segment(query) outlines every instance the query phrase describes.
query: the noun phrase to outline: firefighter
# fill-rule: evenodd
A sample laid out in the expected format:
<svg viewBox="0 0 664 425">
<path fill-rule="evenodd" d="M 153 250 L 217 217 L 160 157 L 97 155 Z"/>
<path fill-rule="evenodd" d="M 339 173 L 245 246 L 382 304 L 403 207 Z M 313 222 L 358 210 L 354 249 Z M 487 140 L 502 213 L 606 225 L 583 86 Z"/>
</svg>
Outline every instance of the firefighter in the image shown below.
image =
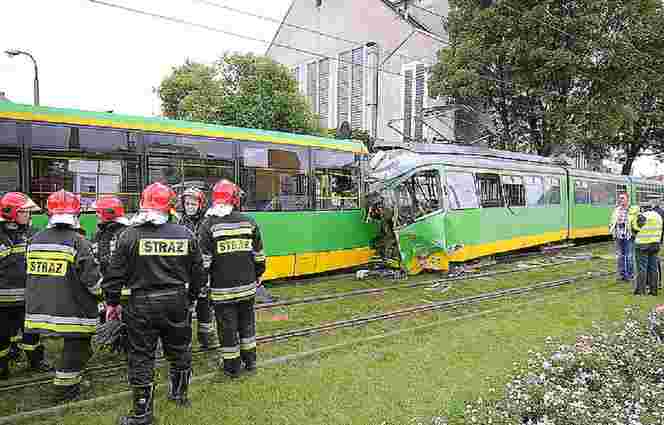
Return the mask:
<svg viewBox="0 0 664 425">
<path fill-rule="evenodd" d="M 662 217 L 656 212 L 646 207 L 640 214 L 632 213 L 629 220 L 635 234 L 635 248 L 638 270 L 636 284 L 634 292 L 635 295 L 646 295 L 646 289 L 650 295 L 657 295 L 659 278 L 658 269 L 658 260 L 657 258 L 662 239 L 663 223 Z"/>
<path fill-rule="evenodd" d="M 256 367 L 255 315 L 254 307 L 257 284 L 265 270 L 265 260 L 259 228 L 253 219 L 235 210 L 240 204 L 241 189 L 228 180 L 222 180 L 213 187 L 213 206 L 206 214 L 206 218 L 199 228 L 199 238 L 211 281 L 210 294 L 218 324 L 218 329 L 222 329 L 222 343 L 223 373 L 232 378 L 238 377 L 243 363 L 247 372 L 254 372 Z"/>
<path fill-rule="evenodd" d="M 44 334 L 63 338 L 63 349 L 54 380 L 57 401 L 71 401 L 79 396 L 82 372 L 91 355 L 91 338 L 95 332 L 97 320 L 97 294 L 100 277 L 98 266 L 93 254 L 91 243 L 75 230 L 79 227 L 80 203 L 79 197 L 69 192 L 61 190 L 50 195 L 47 200 L 48 226 L 33 237 L 28 245 L 27 252 L 26 312 L 25 325 L 25 332 Z"/>
<path fill-rule="evenodd" d="M 206 350 L 218 347 L 218 337 L 215 332 L 212 317 L 212 313 L 209 298 L 209 285 L 206 283 L 202 288 L 197 300 L 196 307 L 196 314 L 198 325 L 198 341 L 202 350 Z M 194 188 L 190 188 L 185 190 L 182 196 L 182 202 L 184 209 L 184 213 L 179 219 L 178 224 L 184 225 L 195 234 L 197 234 L 198 228 L 204 216 L 206 199 L 204 194 L 201 190 Z"/>
<path fill-rule="evenodd" d="M 11 192 L 4 195 L 0 200 L 0 324 L 0 379 L 7 379 L 9 375 L 9 369 L 10 347 L 15 347 L 16 353 L 13 357 L 17 357 L 21 349 L 26 353 L 29 368 L 42 372 L 49 371 L 50 367 L 44 358 L 44 348 L 39 342 L 39 334 L 22 333 L 22 338 L 18 340 L 18 332 L 23 331 L 25 315 L 25 296 L 26 268 L 25 253 L 28 240 L 35 234 L 30 225 L 30 212 L 39 208 L 25 193 Z"/>
<path fill-rule="evenodd" d="M 114 252 L 118 236 L 130 224 L 125 215 L 124 207 L 120 199 L 114 196 L 106 196 L 101 198 L 92 204 L 92 208 L 96 209 L 97 219 L 97 230 L 93 239 L 93 250 L 99 265 L 102 276 L 106 273 L 112 253 Z M 102 304 L 100 307 L 100 318 L 101 322 L 105 322 L 105 309 Z"/>
<path fill-rule="evenodd" d="M 107 305 L 107 320 L 123 320 L 127 326 L 128 342 L 129 381 L 134 394 L 133 411 L 119 422 L 124 425 L 148 425 L 153 423 L 154 368 L 157 340 L 161 338 L 166 356 L 170 363 L 168 398 L 176 402 L 178 406 L 189 406 L 187 392 L 192 373 L 191 340 L 192 336 L 190 307 L 197 298 L 205 278 L 200 249 L 195 235 L 185 227 L 170 222 L 170 212 L 176 201 L 176 194 L 171 188 L 160 183 L 154 183 L 145 188 L 142 194 L 139 213 L 134 219 L 132 225 L 121 234 L 102 284 Z M 124 312 L 119 304 L 123 284 L 127 284 L 131 292 Z"/>
</svg>

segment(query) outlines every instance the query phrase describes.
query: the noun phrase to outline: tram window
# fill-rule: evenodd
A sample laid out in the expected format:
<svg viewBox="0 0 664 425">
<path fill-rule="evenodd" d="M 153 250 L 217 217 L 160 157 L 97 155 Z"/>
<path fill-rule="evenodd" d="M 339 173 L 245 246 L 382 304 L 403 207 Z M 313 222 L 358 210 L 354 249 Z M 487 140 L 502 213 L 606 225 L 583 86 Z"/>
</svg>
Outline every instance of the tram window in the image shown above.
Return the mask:
<svg viewBox="0 0 664 425">
<path fill-rule="evenodd" d="M 308 180 L 309 158 L 309 152 L 307 148 L 274 144 L 245 142 L 240 144 L 240 185 L 247 194 L 243 204 L 247 210 L 262 211 L 282 211 L 305 210 L 310 209 Z"/>
<path fill-rule="evenodd" d="M 14 122 L 0 121 L 0 145 L 4 146 L 8 146 L 17 147 L 19 142 L 17 134 L 17 127 Z"/>
<path fill-rule="evenodd" d="M 661 196 L 658 189 L 658 186 L 654 185 L 646 184 L 642 184 L 637 186 L 637 200 L 638 204 L 645 204 L 656 203 L 661 200 Z"/>
<path fill-rule="evenodd" d="M 525 190 L 523 182 L 523 178 L 520 176 L 509 176 L 503 175 L 501 177 L 503 193 L 508 206 L 526 206 L 525 197 Z"/>
<path fill-rule="evenodd" d="M 524 176 L 526 195 L 527 206 L 536 206 L 545 204 L 544 191 L 544 185 L 543 178 L 539 176 Z"/>
<path fill-rule="evenodd" d="M 561 201 L 560 182 L 559 178 L 555 177 L 546 177 L 545 180 L 545 184 L 544 203 L 548 205 L 560 205 Z"/>
<path fill-rule="evenodd" d="M 448 172 L 446 175 L 447 184 L 444 186 L 450 209 L 460 209 L 479 208 L 479 204 L 476 191 L 474 177 L 472 173 Z"/>
<path fill-rule="evenodd" d="M 140 183 L 139 164 L 138 160 L 101 160 L 79 159 L 59 159 L 43 157 L 33 157 L 32 164 L 32 172 L 31 191 L 33 198 L 41 207 L 45 209 L 46 200 L 51 193 L 62 189 L 80 194 L 81 198 L 82 210 L 85 211 L 95 199 L 104 194 L 110 194 L 115 195 L 122 199 L 128 211 L 135 211 L 138 207 L 138 203 L 140 196 Z"/>
<path fill-rule="evenodd" d="M 485 208 L 488 207 L 500 207 L 504 206 L 500 185 L 500 180 L 498 174 L 477 174 L 477 182 L 479 189 L 481 206 Z"/>
<path fill-rule="evenodd" d="M 318 210 L 336 210 L 355 209 L 359 208 L 359 177 L 360 173 L 359 162 L 360 157 L 352 153 L 332 151 L 320 149 L 313 149 L 313 156 L 315 205 Z"/>
<path fill-rule="evenodd" d="M 627 186 L 623 184 L 618 184 L 616 188 L 616 203 L 617 201 L 617 200 L 622 193 L 627 194 Z"/>
<path fill-rule="evenodd" d="M 116 130 L 85 128 L 48 125 L 31 125 L 31 146 L 33 149 L 50 150 L 77 150 L 95 152 L 119 152 L 136 151 L 136 146 L 135 139 L 131 133 Z"/>
<path fill-rule="evenodd" d="M 0 159 L 0 195 L 7 192 L 16 191 L 20 191 L 19 176 L 19 169 L 18 160 L 8 160 Z"/>
<path fill-rule="evenodd" d="M 591 203 L 594 205 L 612 205 L 616 202 L 615 198 L 616 194 L 616 186 L 614 183 L 602 182 L 593 182 L 590 186 Z"/>
<path fill-rule="evenodd" d="M 211 190 L 215 183 L 222 179 L 228 179 L 235 182 L 233 161 L 216 161 L 184 160 L 172 157 L 150 157 L 148 169 L 149 173 L 148 178 L 149 183 L 161 182 L 170 186 L 179 194 L 189 187 L 196 187 L 204 191 L 209 195 Z"/>
<path fill-rule="evenodd" d="M 230 141 L 187 136 L 182 136 L 176 138 L 176 143 L 181 147 L 183 152 L 188 156 L 192 155 L 198 158 L 212 160 L 223 160 L 228 165 L 233 166 L 234 156 L 234 143 Z"/>
<path fill-rule="evenodd" d="M 439 210 L 441 208 L 440 195 L 440 180 L 438 170 L 423 170 L 406 179 L 395 188 L 395 195 L 397 203 L 398 221 L 401 225 L 407 225 L 413 222 L 418 218 Z"/>
<path fill-rule="evenodd" d="M 590 204 L 590 187 L 589 182 L 581 180 L 575 180 L 575 204 Z"/>
</svg>

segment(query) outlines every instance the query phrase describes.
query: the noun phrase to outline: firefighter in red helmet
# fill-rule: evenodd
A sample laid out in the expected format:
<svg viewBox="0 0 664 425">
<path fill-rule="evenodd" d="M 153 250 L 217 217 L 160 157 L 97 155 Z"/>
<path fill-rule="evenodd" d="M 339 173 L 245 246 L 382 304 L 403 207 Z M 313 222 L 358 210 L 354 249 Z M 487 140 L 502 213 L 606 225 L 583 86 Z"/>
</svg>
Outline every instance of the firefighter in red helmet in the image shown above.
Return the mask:
<svg viewBox="0 0 664 425">
<path fill-rule="evenodd" d="M 125 215 L 124 207 L 121 200 L 115 196 L 105 196 L 100 198 L 90 206 L 96 210 L 97 218 L 97 227 L 95 235 L 92 241 L 94 253 L 99 264 L 102 277 L 106 272 L 113 252 L 114 252 L 119 234 L 130 224 Z M 105 322 L 105 309 L 101 308 L 101 321 Z"/>
<path fill-rule="evenodd" d="M 197 335 L 199 344 L 203 350 L 213 349 L 218 347 L 219 343 L 214 327 L 211 308 L 209 298 L 209 286 L 206 282 L 202 287 L 196 303 L 196 314 L 198 329 Z M 181 197 L 182 205 L 184 210 L 182 215 L 179 219 L 178 224 L 185 226 L 195 234 L 197 234 L 198 228 L 203 219 L 206 203 L 206 198 L 204 192 L 199 189 L 193 187 L 185 190 Z"/>
<path fill-rule="evenodd" d="M 23 332 L 22 339 L 18 339 L 19 330 L 23 331 L 25 315 L 25 300 L 26 264 L 25 255 L 28 241 L 35 233 L 30 224 L 30 213 L 39 209 L 35 203 L 25 194 L 17 192 L 5 193 L 0 200 L 0 324 L 0 379 L 7 379 L 9 375 L 9 358 L 18 356 L 21 349 L 25 352 L 31 369 L 41 371 L 49 371 L 50 367 L 44 359 L 44 348 L 39 342 L 39 335 Z M 9 354 L 14 350 L 14 355 Z"/>
<path fill-rule="evenodd" d="M 199 228 L 199 237 L 206 265 L 209 271 L 211 287 L 210 294 L 214 307 L 218 325 L 218 329 L 222 329 L 223 374 L 232 378 L 238 377 L 243 363 L 246 371 L 253 372 L 256 368 L 255 316 L 254 307 L 257 284 L 265 270 L 265 260 L 260 231 L 254 220 L 238 211 L 242 191 L 238 186 L 227 180 L 222 180 L 215 185 L 213 191 L 213 206 L 206 214 L 206 218 Z"/>
<path fill-rule="evenodd" d="M 170 363 L 168 398 L 181 406 L 189 405 L 187 393 L 192 373 L 190 306 L 197 298 L 205 278 L 201 254 L 195 235 L 185 227 L 169 222 L 171 212 L 176 200 L 176 194 L 171 188 L 160 183 L 154 183 L 145 188 L 142 194 L 139 214 L 132 220 L 132 225 L 121 234 L 102 284 L 107 305 L 107 320 L 123 320 L 128 328 L 128 345 L 129 381 L 134 395 L 133 412 L 121 418 L 120 425 L 151 425 L 154 419 L 154 365 L 157 340 L 161 338 L 166 356 Z M 122 286 L 126 284 L 131 291 L 125 311 L 119 305 Z"/>
<path fill-rule="evenodd" d="M 80 198 L 72 193 L 61 190 L 50 195 L 47 200 L 48 226 L 33 237 L 28 245 L 27 252 L 26 310 L 25 331 L 64 338 L 62 355 L 56 370 L 55 383 L 57 401 L 69 401 L 79 397 L 82 372 L 91 355 L 91 338 L 95 332 L 97 320 L 97 294 L 100 280 L 99 269 L 93 255 L 92 246 L 79 232 Z"/>
</svg>

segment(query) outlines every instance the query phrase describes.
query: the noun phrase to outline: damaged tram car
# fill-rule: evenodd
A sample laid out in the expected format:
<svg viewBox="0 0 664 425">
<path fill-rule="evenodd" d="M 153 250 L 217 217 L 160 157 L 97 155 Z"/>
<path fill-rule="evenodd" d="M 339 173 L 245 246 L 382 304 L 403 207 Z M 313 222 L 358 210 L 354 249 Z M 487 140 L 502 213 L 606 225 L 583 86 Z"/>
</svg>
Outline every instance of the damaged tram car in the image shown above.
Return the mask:
<svg viewBox="0 0 664 425">
<path fill-rule="evenodd" d="M 452 265 L 491 255 L 575 239 L 609 235 L 608 224 L 619 193 L 628 192 L 632 204 L 647 205 L 664 197 L 664 186 L 662 182 L 626 176 L 598 173 L 572 168 L 551 158 L 459 145 L 421 145 L 414 150 L 400 149 L 379 152 L 369 161 L 367 204 L 369 220 L 381 222 L 379 242 L 376 246 L 379 255 L 398 263 L 409 274 L 417 274 L 423 270 L 448 271 Z"/>
</svg>

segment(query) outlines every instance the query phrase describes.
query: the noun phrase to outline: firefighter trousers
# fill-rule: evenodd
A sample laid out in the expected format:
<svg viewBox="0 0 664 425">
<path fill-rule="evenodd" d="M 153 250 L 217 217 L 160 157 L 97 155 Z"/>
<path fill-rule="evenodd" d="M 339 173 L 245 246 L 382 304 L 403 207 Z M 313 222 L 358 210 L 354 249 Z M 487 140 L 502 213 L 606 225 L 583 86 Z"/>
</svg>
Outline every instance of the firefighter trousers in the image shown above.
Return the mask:
<svg viewBox="0 0 664 425">
<path fill-rule="evenodd" d="M 91 340 L 92 336 L 65 336 L 63 339 L 63 348 L 59 362 L 57 366 L 54 385 L 61 388 L 70 387 L 77 387 L 81 384 L 83 370 L 92 355 Z"/>
<path fill-rule="evenodd" d="M 0 306 L 0 363 L 9 353 L 12 342 L 17 342 L 20 349 L 24 350 L 29 357 L 39 346 L 39 335 L 23 332 L 20 340 L 16 339 L 19 331 L 23 331 L 25 312 L 25 306 L 21 304 L 9 304 Z"/>
<path fill-rule="evenodd" d="M 197 299 L 196 308 L 196 315 L 198 323 L 198 334 L 211 334 L 214 329 L 212 321 L 212 315 L 210 302 L 209 297 L 207 294 L 205 296 L 201 296 Z"/>
<path fill-rule="evenodd" d="M 182 289 L 152 291 L 133 291 L 126 309 L 123 313 L 123 317 L 128 329 L 128 347 L 129 383 L 133 386 L 143 386 L 152 385 L 154 378 L 155 352 L 157 345 L 157 341 L 161 338 L 165 355 L 170 364 L 171 371 L 186 371 L 191 369 L 192 356 L 191 351 L 192 332 L 191 317 L 188 308 L 189 304 L 186 291 Z"/>
<path fill-rule="evenodd" d="M 221 338 L 223 365 L 224 373 L 231 376 L 238 376 L 243 362 L 247 370 L 253 370 L 256 366 L 255 310 L 254 312 L 255 296 L 241 301 L 214 304 L 218 330 L 222 328 Z"/>
</svg>

